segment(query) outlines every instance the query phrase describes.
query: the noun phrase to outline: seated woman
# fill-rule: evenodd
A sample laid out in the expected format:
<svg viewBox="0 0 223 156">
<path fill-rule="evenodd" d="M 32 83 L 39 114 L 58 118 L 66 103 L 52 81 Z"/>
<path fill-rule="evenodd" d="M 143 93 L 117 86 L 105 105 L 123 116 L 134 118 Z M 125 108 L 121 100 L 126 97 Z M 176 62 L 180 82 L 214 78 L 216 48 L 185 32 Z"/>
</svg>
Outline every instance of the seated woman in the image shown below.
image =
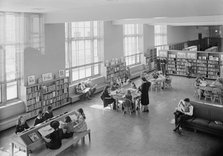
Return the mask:
<svg viewBox="0 0 223 156">
<path fill-rule="evenodd" d="M 76 122 L 73 122 L 70 117 L 71 116 L 66 116 L 65 119 L 65 124 L 63 128 L 63 134 L 64 132 L 63 137 L 64 138 L 69 138 L 73 136 L 74 131 L 74 127 L 76 124 Z"/>
<path fill-rule="evenodd" d="M 103 100 L 104 106 L 105 107 L 109 106 L 108 105 L 113 103 L 113 109 L 116 110 L 116 100 L 110 96 L 108 90 L 110 87 L 108 86 L 106 86 L 103 91 L 101 95 L 101 99 Z"/>
<path fill-rule="evenodd" d="M 40 111 L 39 109 L 39 111 L 34 123 L 34 126 L 39 124 L 43 122 L 44 120 L 44 116 L 41 109 Z"/>
<path fill-rule="evenodd" d="M 46 147 L 50 149 L 59 149 L 61 146 L 62 145 L 63 131 L 60 127 L 59 129 L 60 124 L 59 121 L 52 121 L 50 124 L 50 125 L 54 130 L 54 131 L 45 137 L 42 138 L 44 139 L 46 143 Z"/>
<path fill-rule="evenodd" d="M 86 121 L 85 123 L 86 118 L 85 114 L 82 108 L 79 108 L 77 111 L 77 122 L 76 120 L 77 124 L 75 128 L 74 127 L 74 132 L 82 132 L 87 130 L 87 126 Z"/>
<path fill-rule="evenodd" d="M 16 134 L 21 132 L 24 131 L 24 130 L 29 128 L 29 127 L 24 117 L 25 116 L 19 116 L 17 122 L 16 128 L 15 132 Z"/>
<path fill-rule="evenodd" d="M 76 88 L 76 92 L 79 94 L 83 94 L 85 99 L 86 96 L 87 99 L 91 99 L 90 96 L 90 88 L 86 88 L 84 83 L 79 83 Z"/>
</svg>

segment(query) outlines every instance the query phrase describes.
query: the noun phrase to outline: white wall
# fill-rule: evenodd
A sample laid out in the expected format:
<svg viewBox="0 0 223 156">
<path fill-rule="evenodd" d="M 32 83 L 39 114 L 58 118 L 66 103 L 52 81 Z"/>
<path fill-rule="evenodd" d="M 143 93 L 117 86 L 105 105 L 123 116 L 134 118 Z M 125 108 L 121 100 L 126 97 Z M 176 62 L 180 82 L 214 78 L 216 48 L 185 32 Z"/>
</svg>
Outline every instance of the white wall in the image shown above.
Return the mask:
<svg viewBox="0 0 223 156">
<path fill-rule="evenodd" d="M 209 28 L 207 27 L 203 27 L 199 26 L 201 27 L 193 26 L 189 26 L 185 28 L 187 28 L 186 34 L 184 35 L 187 35 L 188 40 L 197 40 L 198 38 L 198 34 L 200 33 L 202 34 L 202 38 L 209 37 Z"/>
<path fill-rule="evenodd" d="M 40 52 L 35 49 L 31 48 L 27 48 L 25 49 L 24 58 L 24 74 L 25 82 L 27 82 L 27 76 L 34 75 L 37 77 L 35 78 L 40 78 L 42 74 L 50 72 L 56 74 L 57 74 L 59 70 L 64 69 L 65 69 L 65 31 L 64 24 L 45 24 L 45 54 L 41 56 Z"/>
<path fill-rule="evenodd" d="M 184 42 L 188 40 L 188 38 L 186 34 L 187 34 L 187 27 L 181 26 L 167 26 L 167 44 L 172 44 L 177 43 Z"/>
<path fill-rule="evenodd" d="M 144 24 L 143 27 L 143 36 L 144 42 L 143 46 L 144 50 L 143 52 L 145 52 L 149 49 L 150 49 L 154 48 L 155 44 L 154 31 L 154 27 L 155 26 L 151 25 Z M 142 57 L 143 58 L 142 61 L 143 65 L 145 62 L 145 58 L 143 54 Z"/>
<path fill-rule="evenodd" d="M 104 60 L 109 60 L 113 58 L 119 58 L 124 56 L 123 47 L 123 26 L 121 25 L 114 25 L 113 26 L 112 21 L 105 21 L 104 24 Z"/>
</svg>

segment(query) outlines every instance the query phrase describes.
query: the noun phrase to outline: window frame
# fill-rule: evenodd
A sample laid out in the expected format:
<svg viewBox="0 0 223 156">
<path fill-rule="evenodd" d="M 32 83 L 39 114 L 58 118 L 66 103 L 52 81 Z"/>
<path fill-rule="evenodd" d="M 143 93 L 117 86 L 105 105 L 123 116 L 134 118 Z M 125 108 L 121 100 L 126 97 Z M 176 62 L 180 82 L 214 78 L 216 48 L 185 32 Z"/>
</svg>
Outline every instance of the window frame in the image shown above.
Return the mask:
<svg viewBox="0 0 223 156">
<path fill-rule="evenodd" d="M 73 25 L 77 25 L 81 23 L 77 22 L 73 22 L 65 23 L 65 59 L 66 73 L 70 78 L 70 82 L 73 83 L 84 80 L 85 79 L 97 77 L 101 75 L 101 65 L 102 63 L 101 58 L 101 54 L 103 50 L 102 48 L 103 38 L 101 34 L 102 34 L 103 29 L 103 25 L 102 21 L 86 21 L 90 23 L 90 31 L 89 35 L 85 36 L 74 36 L 75 32 L 71 30 L 74 29 L 78 29 L 81 27 L 73 27 Z M 74 52 L 72 45 L 74 41 L 74 43 L 79 44 L 78 42 L 80 42 L 83 41 L 84 43 L 84 55 L 86 55 L 85 47 L 85 42 L 88 41 L 90 42 L 90 54 L 91 59 L 90 63 L 81 64 L 77 61 L 74 65 L 73 54 Z M 81 68 L 85 68 L 89 67 L 89 65 L 91 69 L 91 73 L 90 76 L 86 76 L 86 69 L 84 69 L 85 71 L 85 76 L 82 78 L 80 78 L 80 72 Z M 73 73 L 75 69 L 79 69 L 78 72 L 78 78 L 74 80 Z M 97 61 L 95 61 L 95 49 L 94 45 L 96 40 L 97 42 Z M 93 73 L 95 72 L 95 65 L 98 65 L 98 72 L 97 74 Z M 76 54 L 74 54 L 74 55 L 78 55 L 80 51 L 78 49 Z M 85 35 L 85 28 L 87 27 L 83 27 L 83 31 Z M 95 29 L 95 22 L 97 23 L 97 25 L 96 29 Z M 95 31 L 97 31 L 97 35 L 95 35 Z M 77 47 L 77 45 L 74 46 Z"/>
<path fill-rule="evenodd" d="M 141 56 L 143 52 L 143 25 L 141 24 L 124 24 L 123 27 L 123 46 L 124 56 L 126 63 L 126 65 L 130 67 L 133 66 L 140 64 L 141 64 L 142 61 Z M 129 54 L 130 51 L 127 51 L 126 46 L 128 45 L 125 45 L 127 41 L 129 44 L 128 39 L 131 39 L 135 40 L 134 44 L 136 51 L 137 52 L 132 51 L 131 53 L 133 54 Z M 135 63 L 129 63 L 129 61 L 132 57 L 134 61 L 133 62 Z M 132 30 L 131 31 L 126 29 L 127 27 L 131 27 Z"/>
</svg>

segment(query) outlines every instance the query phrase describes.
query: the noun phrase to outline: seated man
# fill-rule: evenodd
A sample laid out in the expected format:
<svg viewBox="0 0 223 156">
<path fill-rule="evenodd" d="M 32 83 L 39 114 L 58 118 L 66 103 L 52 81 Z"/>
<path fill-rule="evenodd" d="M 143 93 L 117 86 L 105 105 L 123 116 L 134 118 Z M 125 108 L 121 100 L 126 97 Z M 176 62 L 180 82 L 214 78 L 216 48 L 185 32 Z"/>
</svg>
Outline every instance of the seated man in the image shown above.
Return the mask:
<svg viewBox="0 0 223 156">
<path fill-rule="evenodd" d="M 86 97 L 87 99 L 91 99 L 90 96 L 90 88 L 86 88 L 84 84 L 83 83 L 79 83 L 76 88 L 76 92 L 79 94 L 83 94 L 85 98 Z"/>
<path fill-rule="evenodd" d="M 176 112 L 174 112 L 175 118 L 175 129 L 172 131 L 179 132 L 177 133 L 181 134 L 181 132 L 179 128 L 180 128 L 183 122 L 187 120 L 192 118 L 193 114 L 193 107 L 190 103 L 190 99 L 189 98 L 185 98 L 185 99 L 180 101 L 176 109 Z"/>
<path fill-rule="evenodd" d="M 91 96 L 95 93 L 97 84 L 93 84 L 91 79 L 88 79 L 85 83 L 85 87 L 88 88 L 90 88 L 90 96 Z"/>
</svg>

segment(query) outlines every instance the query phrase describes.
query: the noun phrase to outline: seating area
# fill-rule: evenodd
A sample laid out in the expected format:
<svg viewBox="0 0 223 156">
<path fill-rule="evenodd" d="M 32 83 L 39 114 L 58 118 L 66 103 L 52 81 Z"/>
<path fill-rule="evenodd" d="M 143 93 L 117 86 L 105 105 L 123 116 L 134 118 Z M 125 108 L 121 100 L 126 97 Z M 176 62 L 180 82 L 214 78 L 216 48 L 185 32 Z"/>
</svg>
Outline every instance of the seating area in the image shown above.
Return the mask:
<svg viewBox="0 0 223 156">
<path fill-rule="evenodd" d="M 193 118 L 188 120 L 184 122 L 183 127 L 192 129 L 195 131 L 200 131 L 223 137 L 223 115 L 222 117 L 223 111 L 223 106 L 215 105 L 207 103 L 199 102 L 195 101 L 191 101 L 191 104 L 194 108 Z"/>
<path fill-rule="evenodd" d="M 95 94 L 96 93 L 97 93 L 101 92 L 106 85 L 106 80 L 104 76 L 100 76 L 100 77 L 93 78 L 92 80 L 92 84 L 94 84 L 96 88 Z M 76 92 L 76 88 L 78 84 L 78 83 L 71 85 L 70 90 L 69 89 L 70 93 L 69 93 L 71 100 L 71 102 L 75 102 L 81 99 L 82 94 L 77 94 Z"/>
</svg>

